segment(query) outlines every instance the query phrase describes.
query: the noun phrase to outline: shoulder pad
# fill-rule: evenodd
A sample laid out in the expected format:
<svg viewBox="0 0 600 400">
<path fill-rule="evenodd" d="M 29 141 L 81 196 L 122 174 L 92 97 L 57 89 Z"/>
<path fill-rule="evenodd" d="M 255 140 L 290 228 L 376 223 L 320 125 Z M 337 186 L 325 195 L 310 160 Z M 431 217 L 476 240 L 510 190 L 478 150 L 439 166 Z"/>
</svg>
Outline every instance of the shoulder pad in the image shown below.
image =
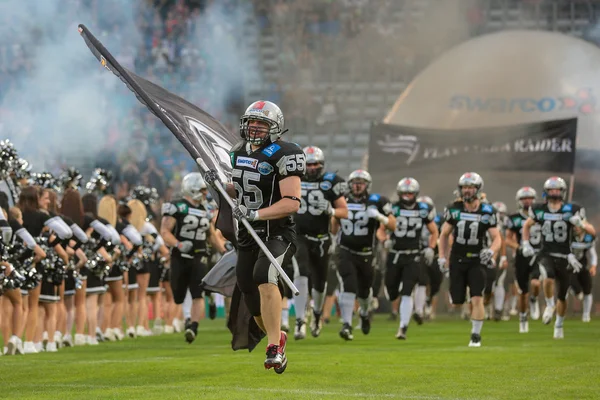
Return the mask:
<svg viewBox="0 0 600 400">
<path fill-rule="evenodd" d="M 162 211 L 162 215 L 169 215 L 171 216 L 176 214 L 178 210 L 176 205 L 171 203 L 166 203 L 163 203 L 161 213 Z"/>
<path fill-rule="evenodd" d="M 281 149 L 281 146 L 275 143 L 273 143 L 266 147 L 262 150 L 262 154 L 264 154 L 270 157 L 274 155 L 275 153 Z"/>
<path fill-rule="evenodd" d="M 369 200 L 372 201 L 380 201 L 378 200 L 382 197 L 378 194 L 372 194 L 369 196 Z"/>
<path fill-rule="evenodd" d="M 331 181 L 335 179 L 336 175 L 334 172 L 328 172 L 323 175 L 323 180 L 327 180 Z"/>
<path fill-rule="evenodd" d="M 492 205 L 488 204 L 482 204 L 481 208 L 482 212 L 493 213 L 494 211 L 494 209 Z"/>
<path fill-rule="evenodd" d="M 573 204 L 567 203 L 569 204 L 564 204 L 562 208 L 563 213 L 564 212 L 567 212 L 572 211 L 573 207 Z"/>
</svg>

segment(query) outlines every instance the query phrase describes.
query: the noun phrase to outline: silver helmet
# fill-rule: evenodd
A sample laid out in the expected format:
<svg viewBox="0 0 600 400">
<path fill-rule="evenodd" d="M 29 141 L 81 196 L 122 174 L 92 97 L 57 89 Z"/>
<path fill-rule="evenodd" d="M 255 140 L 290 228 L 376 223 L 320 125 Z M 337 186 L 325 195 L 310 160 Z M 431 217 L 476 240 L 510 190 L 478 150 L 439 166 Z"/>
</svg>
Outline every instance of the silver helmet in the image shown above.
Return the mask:
<svg viewBox="0 0 600 400">
<path fill-rule="evenodd" d="M 195 172 L 187 174 L 183 179 L 181 186 L 181 191 L 183 195 L 191 198 L 195 201 L 201 201 L 204 196 L 203 190 L 207 188 L 207 186 L 201 174 L 202 173 Z"/>
<path fill-rule="evenodd" d="M 460 177 L 458 184 L 458 188 L 460 197 L 466 202 L 470 202 L 478 198 L 481 191 L 484 185 L 483 180 L 480 175 L 474 172 L 467 172 Z M 462 188 L 466 186 L 470 186 L 475 187 L 476 190 L 473 196 L 465 196 L 463 193 Z"/>
<path fill-rule="evenodd" d="M 371 175 L 365 170 L 356 170 L 352 172 L 351 172 L 348 178 L 348 184 L 350 187 L 350 193 L 354 195 L 355 195 L 352 190 L 352 184 L 354 180 L 356 180 L 360 179 L 365 181 L 366 183 L 366 188 L 364 192 L 369 192 L 371 186 L 372 180 Z M 359 196 L 363 194 L 364 193 L 358 193 Z"/>
<path fill-rule="evenodd" d="M 415 203 L 420 191 L 420 186 L 417 180 L 411 177 L 402 178 L 398 183 L 396 190 L 401 202 L 404 204 L 411 205 Z M 413 197 L 409 199 L 404 197 L 404 194 L 413 194 Z"/>
<path fill-rule="evenodd" d="M 240 120 L 240 134 L 242 138 L 255 145 L 261 145 L 270 137 L 272 142 L 276 141 L 284 132 L 284 118 L 282 112 L 278 106 L 272 102 L 260 100 L 252 103 L 245 111 Z M 255 127 L 249 128 L 249 121 L 260 121 L 265 122 L 269 125 L 268 132 Z"/>
<path fill-rule="evenodd" d="M 320 164 L 321 166 L 320 168 L 312 169 L 307 168 L 307 177 L 310 179 L 314 179 L 318 178 L 322 175 L 324 171 L 325 159 L 324 153 L 319 147 L 313 146 L 308 146 L 303 149 L 306 157 L 306 164 Z"/>
<path fill-rule="evenodd" d="M 537 192 L 532 188 L 528 186 L 526 186 L 521 188 L 517 191 L 515 199 L 516 199 L 517 205 L 520 210 L 524 210 L 530 208 L 525 206 L 523 200 L 526 199 L 533 199 L 533 201 L 535 201 L 537 197 Z"/>
<path fill-rule="evenodd" d="M 564 179 L 560 177 L 555 177 L 550 178 L 546 180 L 543 187 L 545 196 L 547 199 L 564 200 L 566 196 L 567 192 L 567 185 Z M 560 190 L 560 194 L 556 196 L 551 196 L 549 193 L 550 190 Z"/>
</svg>

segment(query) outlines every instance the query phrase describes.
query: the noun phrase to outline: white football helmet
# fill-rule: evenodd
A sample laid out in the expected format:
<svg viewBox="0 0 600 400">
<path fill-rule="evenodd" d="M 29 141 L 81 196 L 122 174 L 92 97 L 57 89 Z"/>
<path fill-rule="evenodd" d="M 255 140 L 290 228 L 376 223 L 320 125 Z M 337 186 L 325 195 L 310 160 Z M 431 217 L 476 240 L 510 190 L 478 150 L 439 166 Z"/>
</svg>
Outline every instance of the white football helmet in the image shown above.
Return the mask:
<svg viewBox="0 0 600 400">
<path fill-rule="evenodd" d="M 314 146 L 308 146 L 303 149 L 306 157 L 306 164 L 320 164 L 322 167 L 315 169 L 307 168 L 307 177 L 310 179 L 314 179 L 319 178 L 322 174 L 324 170 L 325 160 L 324 152 L 318 147 Z"/>
<path fill-rule="evenodd" d="M 564 179 L 560 177 L 555 177 L 550 178 L 546 180 L 543 187 L 545 196 L 547 199 L 564 200 L 566 196 L 567 192 L 567 185 Z M 560 194 L 556 196 L 551 196 L 549 193 L 550 190 L 560 190 Z"/>
<path fill-rule="evenodd" d="M 415 203 L 419 194 L 420 190 L 420 186 L 417 180 L 413 178 L 407 177 L 403 178 L 398 182 L 396 190 L 401 202 L 408 205 L 411 205 Z M 413 194 L 412 198 L 408 198 L 404 196 L 406 194 Z"/>
<path fill-rule="evenodd" d="M 472 201 L 479 197 L 479 195 L 484 185 L 483 180 L 480 175 L 474 172 L 467 172 L 460 177 L 458 184 L 458 188 L 460 197 L 467 203 Z M 463 192 L 462 188 L 466 186 L 475 188 L 475 193 L 466 195 Z"/>
<path fill-rule="evenodd" d="M 184 196 L 187 196 L 198 202 L 202 200 L 204 196 L 203 190 L 207 189 L 207 186 L 202 176 L 199 172 L 195 172 L 187 174 L 183 179 L 181 186 L 181 191 Z"/>
<path fill-rule="evenodd" d="M 515 199 L 516 199 L 517 205 L 520 210 L 528 210 L 535 201 L 537 197 L 537 192 L 531 187 L 526 186 L 521 188 L 517 191 Z M 526 205 L 523 201 L 527 199 L 532 199 Z"/>
<path fill-rule="evenodd" d="M 275 103 L 260 100 L 252 103 L 246 110 L 240 120 L 240 134 L 242 138 L 255 145 L 262 145 L 269 137 L 273 143 L 284 133 L 284 118 L 281 110 Z M 248 123 L 253 120 L 266 122 L 269 126 L 268 132 L 255 128 L 250 129 Z"/>
<path fill-rule="evenodd" d="M 348 178 L 348 184 L 350 187 L 350 193 L 356 196 L 360 196 L 364 193 L 368 193 L 370 189 L 372 181 L 371 175 L 365 170 L 356 170 L 351 172 Z M 352 184 L 354 180 L 358 180 L 359 179 L 363 179 L 366 183 L 366 189 L 362 192 L 357 194 L 353 192 Z"/>
</svg>

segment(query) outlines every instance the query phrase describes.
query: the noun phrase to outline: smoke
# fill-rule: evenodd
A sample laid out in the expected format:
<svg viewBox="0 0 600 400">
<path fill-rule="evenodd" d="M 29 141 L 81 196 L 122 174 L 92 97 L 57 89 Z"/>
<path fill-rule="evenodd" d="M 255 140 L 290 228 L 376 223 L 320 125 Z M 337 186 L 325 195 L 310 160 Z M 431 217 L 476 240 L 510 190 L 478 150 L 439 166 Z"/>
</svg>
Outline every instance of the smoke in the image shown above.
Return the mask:
<svg viewBox="0 0 600 400">
<path fill-rule="evenodd" d="M 22 157 L 29 159 L 35 170 L 52 169 L 56 160 L 68 160 L 80 165 L 92 162 L 108 141 L 107 127 L 112 120 L 122 119 L 132 111 L 133 106 L 117 101 L 123 96 L 122 91 L 94 59 L 78 34 L 77 23 L 85 23 L 119 57 L 130 53 L 140 42 L 140 36 L 136 28 L 134 2 L 126 0 L 103 0 L 97 10 L 90 9 L 77 2 L 58 0 L 33 1 L 9 0 L 0 3 L 0 14 L 3 20 L 0 26 L 0 47 L 4 56 L 3 63 L 11 69 L 11 83 L 3 85 L 0 94 L 0 109 L 3 115 L 0 131 L 0 137 L 11 139 Z"/>
</svg>

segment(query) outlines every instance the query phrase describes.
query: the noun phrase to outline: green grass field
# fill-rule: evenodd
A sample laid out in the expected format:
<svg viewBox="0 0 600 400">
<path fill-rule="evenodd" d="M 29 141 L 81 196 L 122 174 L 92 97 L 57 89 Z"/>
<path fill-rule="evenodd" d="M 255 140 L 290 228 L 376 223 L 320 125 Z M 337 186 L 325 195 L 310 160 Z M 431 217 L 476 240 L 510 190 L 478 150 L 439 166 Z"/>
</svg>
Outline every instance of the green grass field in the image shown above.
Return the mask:
<svg viewBox="0 0 600 400">
<path fill-rule="evenodd" d="M 565 322 L 565 340 L 552 340 L 552 326 L 545 326 L 539 321 L 530 321 L 530 334 L 518 334 L 518 322 L 485 322 L 481 348 L 468 348 L 470 322 L 447 320 L 409 327 L 409 341 L 403 342 L 395 339 L 397 324 L 385 321 L 386 315 L 376 315 L 370 336 L 355 330 L 355 341 L 346 343 L 338 337 L 338 323 L 327 324 L 321 337 L 288 342 L 288 370 L 280 376 L 263 368 L 265 341 L 253 352 L 230 350 L 230 336 L 223 319 L 202 322 L 198 338 L 194 344 L 188 345 L 180 334 L 129 340 L 97 346 L 62 349 L 59 353 L 0 357 L 0 398 L 71 399 L 318 399 L 324 398 L 425 399 L 600 399 L 600 321 L 584 324 L 576 319 Z"/>
</svg>

